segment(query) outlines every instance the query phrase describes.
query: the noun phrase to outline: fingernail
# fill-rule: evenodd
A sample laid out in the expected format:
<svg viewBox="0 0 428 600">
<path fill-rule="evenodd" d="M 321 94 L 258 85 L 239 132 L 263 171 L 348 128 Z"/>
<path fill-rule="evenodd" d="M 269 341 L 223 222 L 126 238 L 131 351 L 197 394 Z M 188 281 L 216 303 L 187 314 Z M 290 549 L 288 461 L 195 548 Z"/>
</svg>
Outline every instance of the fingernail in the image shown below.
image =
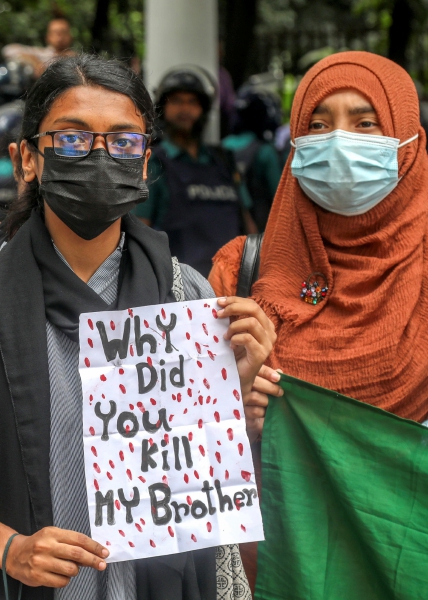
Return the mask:
<svg viewBox="0 0 428 600">
<path fill-rule="evenodd" d="M 217 302 L 220 304 L 224 304 L 226 302 L 227 298 L 225 297 L 219 297 L 221 298 L 217 298 Z"/>
<path fill-rule="evenodd" d="M 220 309 L 217 311 L 217 315 L 220 315 L 224 313 L 224 309 Z"/>
<path fill-rule="evenodd" d="M 276 371 L 281 374 L 283 374 L 283 371 L 281 369 L 277 369 Z"/>
<path fill-rule="evenodd" d="M 106 567 L 107 566 L 105 562 L 104 563 L 103 561 L 99 563 L 99 570 L 104 570 Z"/>
<path fill-rule="evenodd" d="M 108 557 L 109 556 L 109 552 L 108 550 L 104 548 L 101 553 L 104 558 Z"/>
<path fill-rule="evenodd" d="M 280 397 L 284 395 L 284 391 L 281 387 L 280 390 L 280 392 L 278 396 Z"/>
<path fill-rule="evenodd" d="M 271 380 L 276 382 L 280 380 L 280 374 L 277 372 L 273 372 L 271 376 Z"/>
</svg>

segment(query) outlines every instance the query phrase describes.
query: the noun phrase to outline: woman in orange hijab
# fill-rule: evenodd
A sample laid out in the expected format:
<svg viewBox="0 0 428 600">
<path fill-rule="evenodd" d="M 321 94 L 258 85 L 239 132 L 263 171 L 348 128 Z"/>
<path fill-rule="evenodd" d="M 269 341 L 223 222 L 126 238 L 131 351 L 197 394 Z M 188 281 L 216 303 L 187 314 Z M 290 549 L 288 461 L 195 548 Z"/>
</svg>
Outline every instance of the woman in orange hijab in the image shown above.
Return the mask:
<svg viewBox="0 0 428 600">
<path fill-rule="evenodd" d="M 268 222 L 261 253 L 260 278 L 252 289 L 252 296 L 274 322 L 278 338 L 268 364 L 272 368 L 419 422 L 428 418 L 428 164 L 424 132 L 420 124 L 418 97 L 412 80 L 402 68 L 385 58 L 365 52 L 345 52 L 330 56 L 316 64 L 304 77 L 296 93 L 291 116 L 291 135 L 294 148 L 285 167 Z M 235 239 L 217 253 L 209 280 L 217 295 L 232 295 L 236 288 L 238 272 L 245 237 Z M 262 416 L 267 399 L 262 391 L 272 391 L 273 384 L 260 380 L 248 404 L 260 404 L 249 408 L 249 419 Z M 273 371 L 266 369 L 266 378 L 274 381 Z"/>
</svg>

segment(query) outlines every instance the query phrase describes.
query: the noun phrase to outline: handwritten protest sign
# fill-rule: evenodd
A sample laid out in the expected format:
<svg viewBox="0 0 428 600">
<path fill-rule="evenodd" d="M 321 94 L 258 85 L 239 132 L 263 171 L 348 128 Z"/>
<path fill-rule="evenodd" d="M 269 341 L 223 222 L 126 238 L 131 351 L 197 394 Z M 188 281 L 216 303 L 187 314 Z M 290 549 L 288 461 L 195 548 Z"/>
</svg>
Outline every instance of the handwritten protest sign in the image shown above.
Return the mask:
<svg viewBox="0 0 428 600">
<path fill-rule="evenodd" d="M 235 359 L 228 342 L 222 339 L 229 322 L 217 318 L 215 299 L 137 308 L 121 311 L 82 314 L 80 318 L 80 373 L 82 382 L 85 467 L 92 538 L 109 547 L 111 562 L 175 553 L 224 544 L 262 540 L 263 532 L 250 448 L 245 429 L 244 411 Z"/>
</svg>

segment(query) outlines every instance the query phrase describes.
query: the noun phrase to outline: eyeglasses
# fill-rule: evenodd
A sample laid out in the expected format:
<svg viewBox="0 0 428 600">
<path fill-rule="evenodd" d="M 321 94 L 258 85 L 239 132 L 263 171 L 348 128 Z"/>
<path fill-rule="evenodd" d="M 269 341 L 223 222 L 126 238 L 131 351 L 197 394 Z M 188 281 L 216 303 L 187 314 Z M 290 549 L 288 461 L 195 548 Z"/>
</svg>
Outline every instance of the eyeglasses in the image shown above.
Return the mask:
<svg viewBox="0 0 428 600">
<path fill-rule="evenodd" d="M 119 159 L 136 159 L 144 156 L 150 136 L 149 134 L 145 134 L 125 132 L 91 132 L 79 130 L 58 130 L 44 132 L 31 137 L 31 140 L 49 135 L 52 139 L 53 148 L 56 155 L 68 157 L 85 157 L 90 153 L 96 136 L 103 136 L 108 153 L 112 158 Z"/>
</svg>

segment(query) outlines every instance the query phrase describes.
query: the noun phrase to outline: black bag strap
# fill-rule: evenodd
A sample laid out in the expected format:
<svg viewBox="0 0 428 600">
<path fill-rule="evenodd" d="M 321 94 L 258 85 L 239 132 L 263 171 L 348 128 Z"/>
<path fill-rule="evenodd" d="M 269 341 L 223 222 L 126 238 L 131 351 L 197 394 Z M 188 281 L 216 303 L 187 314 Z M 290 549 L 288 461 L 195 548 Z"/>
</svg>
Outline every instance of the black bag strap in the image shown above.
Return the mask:
<svg viewBox="0 0 428 600">
<path fill-rule="evenodd" d="M 256 282 L 259 276 L 260 256 L 261 247 L 264 234 L 260 233 L 258 234 L 249 234 L 246 239 L 243 250 L 238 278 L 237 289 L 237 296 L 247 298 L 251 293 L 252 285 Z"/>
</svg>

